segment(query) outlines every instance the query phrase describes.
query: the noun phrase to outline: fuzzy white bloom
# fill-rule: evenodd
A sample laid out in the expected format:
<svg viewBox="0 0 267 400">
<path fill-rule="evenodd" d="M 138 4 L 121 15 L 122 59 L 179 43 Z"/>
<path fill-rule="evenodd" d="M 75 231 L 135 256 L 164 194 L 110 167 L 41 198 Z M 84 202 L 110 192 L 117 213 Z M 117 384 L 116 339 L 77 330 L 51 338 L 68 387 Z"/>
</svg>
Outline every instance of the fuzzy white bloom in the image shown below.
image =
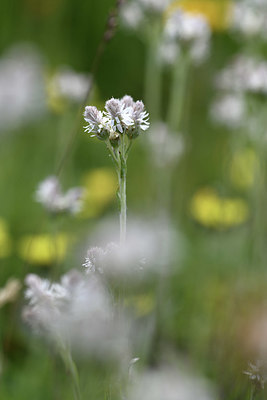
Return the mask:
<svg viewBox="0 0 267 400">
<path fill-rule="evenodd" d="M 243 55 L 239 55 L 232 61 L 228 67 L 221 71 L 217 77 L 215 83 L 219 89 L 234 91 L 239 92 L 246 92 L 267 94 L 267 62 L 253 58 L 247 57 Z"/>
<path fill-rule="evenodd" d="M 144 14 L 142 9 L 140 5 L 136 2 L 132 1 L 132 2 L 125 2 L 121 8 L 121 16 L 122 22 L 125 27 L 125 28 L 132 29 L 134 30 L 138 28 L 142 22 L 144 18 Z"/>
<path fill-rule="evenodd" d="M 34 330 L 53 340 L 60 340 L 67 343 L 71 343 L 74 349 L 83 353 L 92 355 L 100 358 L 106 360 L 110 357 L 124 356 L 127 349 L 126 339 L 127 325 L 121 313 L 119 318 L 116 310 L 113 305 L 112 298 L 98 276 L 94 275 L 85 275 L 78 271 L 73 270 L 62 277 L 59 283 L 52 283 L 33 274 L 26 276 L 26 283 L 28 287 L 24 295 L 30 304 L 24 310 L 23 314 L 26 321 L 32 326 Z"/>
<path fill-rule="evenodd" d="M 119 240 L 116 227 L 113 221 L 105 221 L 93 235 L 94 241 L 102 247 L 93 247 L 88 250 L 83 266 L 85 267 L 88 273 L 98 272 L 112 278 L 123 278 L 128 276 L 136 280 L 149 278 L 152 273 L 168 273 L 171 264 L 181 258 L 183 254 L 183 240 L 173 228 L 169 226 L 166 220 L 161 220 L 150 222 L 137 220 L 129 221 L 127 229 L 127 237 L 125 243 L 119 244 Z"/>
<path fill-rule="evenodd" d="M 213 103 L 210 110 L 210 115 L 211 119 L 217 123 L 227 126 L 229 128 L 237 128 L 241 126 L 246 116 L 246 111 L 245 102 L 242 96 L 234 94 L 226 94 L 226 95 L 218 97 Z"/>
<path fill-rule="evenodd" d="M 233 30 L 234 31 L 246 37 L 253 37 L 257 36 L 264 40 L 267 40 L 267 6 L 266 2 L 262 1 L 261 2 L 253 0 L 252 1 L 242 0 L 244 1 L 233 2 L 233 12 L 231 17 L 230 24 Z"/>
<path fill-rule="evenodd" d="M 77 101 L 78 102 L 84 99 L 87 92 L 90 80 L 85 74 L 79 73 L 76 72 L 69 67 L 61 67 L 55 74 L 52 78 L 50 83 L 53 90 L 61 96 L 68 98 L 73 101 Z"/>
<path fill-rule="evenodd" d="M 175 133 L 170 133 L 166 124 L 162 122 L 155 124 L 151 126 L 151 133 L 148 137 L 149 143 L 149 147 L 151 150 L 151 154 L 155 163 L 160 166 L 167 166 L 179 162 L 180 159 L 184 151 L 185 146 L 181 134 Z"/>
<path fill-rule="evenodd" d="M 142 375 L 140 375 L 129 389 L 128 400 L 185 400 L 213 400 L 215 397 L 213 391 L 205 380 L 198 377 L 190 376 L 178 370 L 174 367 L 162 367 L 159 369 L 145 371 Z"/>
<path fill-rule="evenodd" d="M 120 135 L 127 134 L 130 139 L 137 137 L 142 132 L 146 131 L 149 127 L 148 114 L 145 110 L 143 102 L 139 101 L 134 102 L 131 96 L 126 95 L 121 99 L 112 98 L 106 102 L 104 112 L 99 111 L 95 106 L 86 106 L 84 114 L 84 118 L 88 124 L 85 128 L 85 132 L 91 133 L 91 136 L 97 136 L 100 140 L 113 139 L 119 139 Z"/>
<path fill-rule="evenodd" d="M 161 49 L 165 46 L 172 50 L 172 54 L 169 54 L 168 57 L 160 50 L 160 52 L 163 56 L 163 62 L 165 57 L 170 64 L 170 60 L 176 61 L 175 55 L 179 53 L 180 48 L 187 49 L 193 61 L 200 62 L 204 60 L 208 54 L 211 31 L 208 23 L 204 16 L 191 14 L 179 9 L 171 14 L 166 23 L 163 34 L 163 41 L 160 46 Z M 177 50 L 175 52 L 175 45 L 177 46 Z"/>
<path fill-rule="evenodd" d="M 36 201 L 42 204 L 47 211 L 54 213 L 68 212 L 72 214 L 75 214 L 80 211 L 81 205 L 81 199 L 83 191 L 82 188 L 72 188 L 68 190 L 65 194 L 62 193 L 61 186 L 56 176 L 50 176 L 40 183 L 37 189 L 35 196 Z"/>
<path fill-rule="evenodd" d="M 139 2 L 143 7 L 146 10 L 150 12 L 154 12 L 161 13 L 165 11 L 170 3 L 170 0 L 139 0 Z"/>
<path fill-rule="evenodd" d="M 0 130 L 3 131 L 20 127 L 22 125 L 40 118 L 46 112 L 45 97 L 44 66 L 41 57 L 37 50 L 31 46 L 26 44 L 22 44 L 14 47 L 7 51 L 0 60 Z"/>
</svg>

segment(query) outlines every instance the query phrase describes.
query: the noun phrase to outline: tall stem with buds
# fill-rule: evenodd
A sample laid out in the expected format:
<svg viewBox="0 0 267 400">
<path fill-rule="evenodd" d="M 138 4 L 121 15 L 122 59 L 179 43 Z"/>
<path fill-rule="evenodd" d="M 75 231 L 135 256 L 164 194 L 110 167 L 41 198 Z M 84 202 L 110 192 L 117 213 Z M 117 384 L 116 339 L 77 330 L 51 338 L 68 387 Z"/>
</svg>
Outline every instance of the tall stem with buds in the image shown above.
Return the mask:
<svg viewBox="0 0 267 400">
<path fill-rule="evenodd" d="M 127 159 L 133 140 L 149 128 L 148 114 L 145 110 L 144 105 L 142 101 L 134 101 L 130 96 L 126 95 L 121 99 L 109 99 L 106 103 L 104 112 L 99 111 L 95 106 L 86 106 L 84 116 L 89 125 L 84 130 L 92 135 L 105 142 L 111 156 L 115 164 L 118 177 L 118 182 L 119 186 L 118 195 L 120 203 L 120 243 L 123 244 L 126 239 L 126 223 L 127 213 L 126 190 L 127 164 Z"/>
</svg>

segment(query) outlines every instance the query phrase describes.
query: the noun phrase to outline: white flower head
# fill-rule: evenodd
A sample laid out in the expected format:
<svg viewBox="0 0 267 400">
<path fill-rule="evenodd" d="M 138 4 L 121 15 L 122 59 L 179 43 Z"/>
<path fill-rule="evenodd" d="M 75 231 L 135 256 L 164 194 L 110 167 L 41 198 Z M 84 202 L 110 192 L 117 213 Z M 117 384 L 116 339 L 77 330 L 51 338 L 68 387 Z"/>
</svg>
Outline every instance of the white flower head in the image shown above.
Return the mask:
<svg viewBox="0 0 267 400">
<path fill-rule="evenodd" d="M 192 376 L 178 370 L 174 366 L 170 367 L 164 366 L 153 370 L 148 370 L 135 379 L 135 382 L 130 386 L 128 398 L 130 400 L 163 400 L 213 400 L 215 397 L 213 391 L 206 381 L 198 377 Z"/>
<path fill-rule="evenodd" d="M 28 43 L 17 45 L 6 51 L 0 59 L 0 131 L 5 131 L 19 127 L 27 123 L 40 119 L 46 112 L 45 90 L 44 67 L 44 63 L 41 56 L 37 50 Z"/>
<path fill-rule="evenodd" d="M 36 201 L 42 204 L 46 210 L 52 213 L 57 213 L 68 212 L 72 214 L 75 214 L 80 211 L 81 205 L 81 200 L 83 192 L 82 188 L 72 188 L 68 190 L 65 194 L 62 193 L 61 186 L 57 177 L 55 176 L 50 176 L 40 183 L 37 189 L 35 196 Z"/>
<path fill-rule="evenodd" d="M 246 115 L 246 111 L 245 104 L 243 97 L 239 95 L 230 93 L 219 97 L 214 101 L 211 107 L 210 112 L 211 119 L 217 123 L 227 126 L 229 128 L 237 128 L 241 126 L 243 122 Z"/>
<path fill-rule="evenodd" d="M 130 139 L 136 138 L 142 132 L 146 131 L 149 127 L 149 115 L 146 111 L 142 101 L 134 101 L 131 96 L 126 95 L 121 99 L 112 98 L 105 103 L 105 110 L 103 113 L 93 106 L 87 106 L 84 113 L 84 117 L 88 124 L 84 131 L 94 134 L 91 136 L 96 136 L 100 139 L 104 140 L 117 141 L 120 139 L 120 135 L 127 134 Z"/>
<path fill-rule="evenodd" d="M 69 99 L 76 102 L 82 101 L 85 97 L 89 86 L 90 80 L 85 74 L 79 73 L 73 70 L 69 67 L 65 66 L 60 68 L 55 74 L 52 78 L 51 83 L 50 81 L 51 86 L 59 95 Z"/>
<path fill-rule="evenodd" d="M 230 64 L 230 65 L 223 70 L 218 75 L 215 82 L 219 89 L 234 91 L 242 93 L 246 92 L 255 93 L 267 94 L 267 62 L 254 58 L 243 56 L 245 55 L 238 55 Z"/>
<path fill-rule="evenodd" d="M 192 60 L 199 63 L 205 59 L 209 51 L 209 45 L 211 33 L 209 25 L 204 16 L 192 14 L 184 11 L 181 8 L 172 13 L 166 23 L 163 35 L 163 40 L 160 46 L 160 49 L 164 49 L 164 45 L 170 51 L 166 55 L 163 50 L 159 50 L 162 55 L 162 61 L 166 60 L 169 63 L 174 62 L 179 54 L 181 48 L 188 50 Z"/>
<path fill-rule="evenodd" d="M 125 28 L 135 30 L 140 26 L 143 21 L 144 17 L 144 13 L 141 6 L 138 2 L 130 1 L 132 2 L 127 2 L 122 5 L 121 10 L 121 16 L 122 22 Z"/>
<path fill-rule="evenodd" d="M 152 222 L 138 220 L 130 220 L 128 225 L 126 242 L 120 245 L 116 227 L 113 221 L 105 221 L 94 234 L 93 239 L 100 247 L 93 247 L 88 250 L 83 266 L 85 267 L 88 273 L 97 272 L 113 279 L 123 279 L 128 276 L 133 280 L 148 279 L 158 273 L 168 273 L 171 265 L 183 256 L 184 243 L 182 238 L 164 219 Z"/>
<path fill-rule="evenodd" d="M 84 354 L 89 354 L 106 361 L 110 358 L 124 356 L 127 349 L 126 338 L 127 330 L 127 326 L 122 315 L 118 316 L 113 304 L 111 296 L 97 275 L 85 275 L 78 271 L 73 270 L 62 277 L 59 283 L 52 283 L 33 274 L 26 276 L 26 283 L 28 288 L 24 294 L 29 303 L 23 312 L 24 318 L 33 328 L 37 332 L 53 340 L 59 340 L 71 344 L 73 349 Z"/>
<path fill-rule="evenodd" d="M 267 6 L 266 2 L 262 1 L 250 1 L 242 0 L 244 1 L 233 2 L 233 11 L 230 20 L 230 25 L 233 31 L 240 34 L 246 38 L 252 37 L 256 37 L 265 40 L 267 39 Z"/>
</svg>

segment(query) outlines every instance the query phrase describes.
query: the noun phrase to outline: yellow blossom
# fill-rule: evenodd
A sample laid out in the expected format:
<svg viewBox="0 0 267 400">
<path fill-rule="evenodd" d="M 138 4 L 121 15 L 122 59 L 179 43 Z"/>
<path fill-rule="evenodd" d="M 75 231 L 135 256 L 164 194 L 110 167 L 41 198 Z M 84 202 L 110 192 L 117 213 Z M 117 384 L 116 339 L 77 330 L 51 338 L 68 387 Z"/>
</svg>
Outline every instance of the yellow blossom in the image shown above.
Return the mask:
<svg viewBox="0 0 267 400">
<path fill-rule="evenodd" d="M 196 221 L 205 226 L 208 227 L 223 229 L 232 227 L 244 223 L 248 218 L 249 214 L 249 210 L 247 202 L 240 198 L 227 198 L 229 197 L 222 198 L 211 188 L 204 188 L 195 193 L 190 204 L 190 211 L 192 216 Z"/>
<path fill-rule="evenodd" d="M 11 240 L 8 231 L 7 225 L 5 221 L 1 218 L 0 219 L 0 258 L 4 258 L 9 256 L 11 252 Z"/>
<path fill-rule="evenodd" d="M 171 3 L 167 13 L 173 12 L 176 8 L 181 8 L 185 11 L 196 14 L 202 14 L 206 18 L 210 25 L 212 29 L 218 31 L 227 29 L 229 22 L 229 16 L 231 12 L 232 1 L 228 0 L 179 0 Z"/>
<path fill-rule="evenodd" d="M 51 265 L 52 263 L 59 262 L 63 260 L 66 254 L 68 246 L 70 241 L 66 234 L 61 233 L 54 236 L 49 234 L 31 235 L 26 236 L 20 240 L 18 248 L 19 253 L 22 259 L 26 261 L 31 264 L 40 265 Z"/>
<path fill-rule="evenodd" d="M 109 204 L 114 200 L 116 196 L 117 186 L 117 179 L 115 174 L 112 169 L 106 168 L 99 168 L 92 170 L 85 175 L 82 181 L 82 185 L 84 189 L 83 202 L 83 207 L 81 213 L 80 212 L 81 217 L 86 218 L 94 217 L 100 215 Z"/>
</svg>

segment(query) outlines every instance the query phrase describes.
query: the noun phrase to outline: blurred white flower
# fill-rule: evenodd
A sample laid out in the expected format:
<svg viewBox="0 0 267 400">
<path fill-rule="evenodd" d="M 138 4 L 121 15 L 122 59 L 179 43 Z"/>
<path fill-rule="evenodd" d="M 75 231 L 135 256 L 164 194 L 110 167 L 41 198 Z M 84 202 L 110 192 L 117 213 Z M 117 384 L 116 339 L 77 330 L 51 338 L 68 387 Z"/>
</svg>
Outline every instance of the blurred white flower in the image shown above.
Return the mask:
<svg viewBox="0 0 267 400">
<path fill-rule="evenodd" d="M 125 243 L 119 244 L 119 239 L 116 225 L 111 221 L 105 221 L 98 229 L 93 236 L 94 243 L 102 247 L 92 247 L 88 251 L 83 265 L 89 273 L 97 271 L 110 277 L 121 278 L 128 276 L 136 280 L 150 277 L 151 273 L 168 273 L 170 266 L 180 260 L 183 252 L 183 243 L 182 239 L 174 229 L 170 227 L 166 220 L 148 221 L 147 222 L 136 219 L 128 221 L 127 230 L 127 237 Z"/>
<path fill-rule="evenodd" d="M 54 75 L 51 80 L 50 85 L 52 90 L 56 93 L 61 96 L 69 99 L 76 102 L 80 102 L 84 99 L 89 87 L 90 80 L 86 74 L 78 73 L 69 67 L 61 67 Z"/>
<path fill-rule="evenodd" d="M 151 154 L 155 163 L 160 166 L 167 166 L 171 164 L 178 163 L 184 151 L 185 146 L 181 134 L 175 133 L 170 133 L 166 124 L 162 122 L 151 125 L 151 131 L 148 137 L 149 143 L 149 147 L 151 151 Z"/>
<path fill-rule="evenodd" d="M 123 317 L 122 312 L 118 313 L 113 304 L 111 296 L 97 275 L 85 275 L 78 271 L 73 270 L 62 277 L 59 283 L 52 283 L 33 274 L 26 276 L 26 283 L 28 287 L 25 293 L 25 297 L 29 301 L 29 305 L 24 309 L 23 315 L 25 320 L 32 326 L 34 330 L 55 341 L 59 340 L 65 343 L 70 343 L 74 349 L 82 354 L 94 356 L 104 360 L 114 357 L 124 357 L 127 352 L 127 331 L 128 327 L 126 321 Z"/>
<path fill-rule="evenodd" d="M 45 100 L 44 68 L 42 58 L 36 49 L 30 45 L 26 44 L 20 44 L 9 49 L 0 59 L 0 130 L 3 131 L 17 128 L 24 124 L 40 118 L 44 113 L 46 109 Z"/>
<path fill-rule="evenodd" d="M 244 374 L 248 375 L 249 378 L 257 388 L 258 389 L 264 389 L 265 384 L 267 380 L 267 368 L 266 361 L 260 360 L 256 360 L 255 364 L 249 363 L 249 369 L 246 371 L 244 371 Z"/>
<path fill-rule="evenodd" d="M 243 0 L 244 1 L 233 2 L 233 10 L 230 21 L 230 25 L 234 31 L 246 37 L 253 37 L 257 36 L 264 40 L 267 40 L 267 5 L 265 1 Z"/>
<path fill-rule="evenodd" d="M 190 376 L 178 370 L 174 367 L 161 367 L 160 369 L 148 370 L 138 377 L 129 389 L 128 400 L 185 400 L 213 400 L 215 397 L 213 391 L 206 381 L 198 377 Z"/>
<path fill-rule="evenodd" d="M 10 279 L 9 279 L 4 287 L 0 289 L 0 307 L 1 307 L 7 303 L 15 301 L 21 289 L 21 283 L 18 279 L 12 278 Z"/>
<path fill-rule="evenodd" d="M 83 191 L 82 188 L 72 188 L 68 190 L 65 194 L 62 193 L 61 186 L 57 177 L 55 176 L 50 176 L 40 183 L 37 189 L 35 196 L 36 201 L 42 204 L 46 210 L 52 213 L 57 213 L 68 212 L 72 214 L 75 214 L 80 211 L 81 207 L 81 199 Z"/>
<path fill-rule="evenodd" d="M 267 62 L 254 58 L 248 57 L 244 55 L 239 55 L 224 69 L 219 73 L 215 81 L 216 85 L 219 89 L 240 92 L 246 92 L 267 94 Z"/>
<path fill-rule="evenodd" d="M 245 102 L 242 96 L 234 94 L 227 94 L 217 98 L 213 103 L 210 110 L 210 115 L 213 121 L 220 124 L 227 126 L 229 128 L 237 128 L 241 126 L 244 121 L 246 115 L 246 111 Z"/>
<path fill-rule="evenodd" d="M 134 30 L 138 28 L 142 22 L 144 17 L 143 11 L 140 5 L 136 2 L 132 1 L 132 2 L 125 2 L 121 8 L 121 16 L 122 22 L 126 29 L 127 28 L 132 29 Z"/>
<path fill-rule="evenodd" d="M 163 40 L 160 46 L 160 49 L 165 46 L 171 50 L 166 58 L 166 54 L 162 50 L 160 51 L 163 57 L 163 62 L 165 58 L 169 64 L 171 60 L 175 61 L 175 53 L 179 54 L 179 49 L 186 49 L 194 62 L 201 62 L 208 56 L 211 31 L 208 23 L 203 15 L 193 14 L 185 12 L 181 9 L 178 9 L 170 15 L 166 22 L 163 34 Z M 174 45 L 178 46 L 176 51 L 174 51 Z"/>
</svg>

